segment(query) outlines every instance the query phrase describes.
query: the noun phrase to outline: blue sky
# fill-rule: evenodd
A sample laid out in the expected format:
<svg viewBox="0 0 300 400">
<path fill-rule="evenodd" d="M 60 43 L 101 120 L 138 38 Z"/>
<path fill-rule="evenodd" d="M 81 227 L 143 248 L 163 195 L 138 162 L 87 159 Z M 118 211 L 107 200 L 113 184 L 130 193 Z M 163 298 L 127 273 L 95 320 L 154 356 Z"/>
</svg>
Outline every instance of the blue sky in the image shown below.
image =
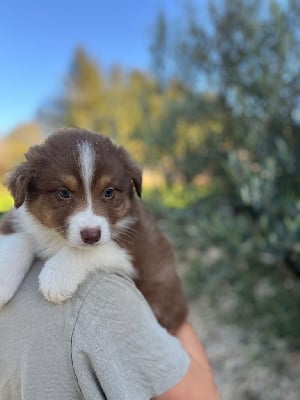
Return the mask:
<svg viewBox="0 0 300 400">
<path fill-rule="evenodd" d="M 0 135 L 7 133 L 20 123 L 31 121 L 40 105 L 59 91 L 63 77 L 68 70 L 75 48 L 79 45 L 85 48 L 92 57 L 105 67 L 118 63 L 129 69 L 135 67 L 146 69 L 149 65 L 149 44 L 151 28 L 156 15 L 160 10 L 164 10 L 167 15 L 174 16 L 179 14 L 185 0 L 59 0 L 53 0 L 45 2 L 38 0 L 0 0 Z M 198 0 L 199 5 L 206 0 Z"/>
</svg>

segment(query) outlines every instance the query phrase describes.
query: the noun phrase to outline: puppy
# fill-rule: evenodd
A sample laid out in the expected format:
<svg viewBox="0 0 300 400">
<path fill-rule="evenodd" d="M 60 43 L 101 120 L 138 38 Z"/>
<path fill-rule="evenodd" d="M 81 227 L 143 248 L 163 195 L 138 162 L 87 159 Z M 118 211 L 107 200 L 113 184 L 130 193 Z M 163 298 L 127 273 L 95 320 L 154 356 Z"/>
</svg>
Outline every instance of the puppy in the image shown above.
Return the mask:
<svg viewBox="0 0 300 400">
<path fill-rule="evenodd" d="M 7 185 L 14 198 L 15 208 L 4 216 L 0 225 L 0 308 L 12 298 L 17 290 L 36 256 L 46 260 L 39 277 L 40 290 L 49 301 L 60 303 L 71 297 L 79 286 L 91 272 L 98 270 L 123 273 L 132 277 L 152 308 L 158 320 L 164 327 L 173 332 L 183 323 L 187 316 L 187 306 L 175 268 L 175 259 L 171 246 L 165 237 L 159 230 L 150 214 L 146 210 L 141 200 L 142 184 L 142 173 L 123 147 L 115 145 L 108 137 L 83 129 L 67 128 L 50 135 L 43 144 L 30 148 L 26 156 L 26 161 L 14 169 L 8 177 Z"/>
</svg>

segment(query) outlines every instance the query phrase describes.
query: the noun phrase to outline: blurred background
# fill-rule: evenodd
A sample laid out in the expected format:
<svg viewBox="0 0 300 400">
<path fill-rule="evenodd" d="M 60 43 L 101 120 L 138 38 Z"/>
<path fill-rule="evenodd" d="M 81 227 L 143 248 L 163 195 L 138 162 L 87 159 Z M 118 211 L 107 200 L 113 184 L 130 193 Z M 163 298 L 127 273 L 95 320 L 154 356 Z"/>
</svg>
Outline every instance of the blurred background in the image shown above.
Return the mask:
<svg viewBox="0 0 300 400">
<path fill-rule="evenodd" d="M 125 146 L 144 169 L 144 199 L 175 246 L 179 267 L 191 305 L 192 319 L 206 347 L 223 400 L 282 400 L 299 400 L 300 348 L 300 56 L 300 4 L 298 0 L 198 0 L 104 1 L 98 0 L 50 2 L 12 0 L 0 3 L 0 176 L 20 161 L 29 146 L 40 142 L 55 129 L 65 126 L 86 127 L 107 134 Z M 2 184 L 0 190 L 0 211 L 4 212 L 12 206 L 12 200 Z"/>
</svg>

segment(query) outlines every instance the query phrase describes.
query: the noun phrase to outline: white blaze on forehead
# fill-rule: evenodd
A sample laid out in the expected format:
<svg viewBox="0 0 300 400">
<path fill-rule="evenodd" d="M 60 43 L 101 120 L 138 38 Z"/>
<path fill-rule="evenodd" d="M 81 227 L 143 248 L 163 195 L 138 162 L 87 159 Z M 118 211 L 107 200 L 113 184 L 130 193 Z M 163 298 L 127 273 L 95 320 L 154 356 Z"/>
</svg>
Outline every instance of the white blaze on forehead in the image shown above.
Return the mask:
<svg viewBox="0 0 300 400">
<path fill-rule="evenodd" d="M 88 205 L 90 208 L 92 203 L 91 200 L 91 185 L 95 167 L 95 154 L 94 150 L 91 145 L 87 142 L 83 142 L 78 144 L 79 151 L 79 155 L 80 171 L 87 199 Z"/>
<path fill-rule="evenodd" d="M 91 189 L 92 181 L 94 175 L 96 162 L 96 154 L 91 144 L 85 141 L 78 143 L 79 157 L 80 173 L 82 180 L 87 203 L 86 208 L 71 215 L 69 219 L 67 239 L 71 245 L 76 247 L 84 245 L 81 235 L 81 231 L 84 229 L 92 229 L 99 228 L 101 232 L 101 237 L 98 244 L 104 244 L 110 241 L 111 237 L 110 226 L 108 221 L 105 217 L 98 215 L 93 212 L 92 195 Z"/>
</svg>

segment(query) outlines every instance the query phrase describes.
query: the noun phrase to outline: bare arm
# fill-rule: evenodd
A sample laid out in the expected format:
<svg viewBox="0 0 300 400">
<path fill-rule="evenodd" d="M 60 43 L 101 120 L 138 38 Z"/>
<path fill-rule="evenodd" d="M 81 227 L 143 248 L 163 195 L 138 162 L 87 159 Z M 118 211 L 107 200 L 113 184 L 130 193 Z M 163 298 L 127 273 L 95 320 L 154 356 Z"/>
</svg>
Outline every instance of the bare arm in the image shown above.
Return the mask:
<svg viewBox="0 0 300 400">
<path fill-rule="evenodd" d="M 181 342 L 183 346 L 190 355 L 191 361 L 189 368 L 187 372 L 178 384 L 161 395 L 155 398 L 158 400 L 218 400 L 220 399 L 205 352 L 194 331 L 190 324 L 186 323 L 179 328 L 176 335 Z"/>
</svg>

